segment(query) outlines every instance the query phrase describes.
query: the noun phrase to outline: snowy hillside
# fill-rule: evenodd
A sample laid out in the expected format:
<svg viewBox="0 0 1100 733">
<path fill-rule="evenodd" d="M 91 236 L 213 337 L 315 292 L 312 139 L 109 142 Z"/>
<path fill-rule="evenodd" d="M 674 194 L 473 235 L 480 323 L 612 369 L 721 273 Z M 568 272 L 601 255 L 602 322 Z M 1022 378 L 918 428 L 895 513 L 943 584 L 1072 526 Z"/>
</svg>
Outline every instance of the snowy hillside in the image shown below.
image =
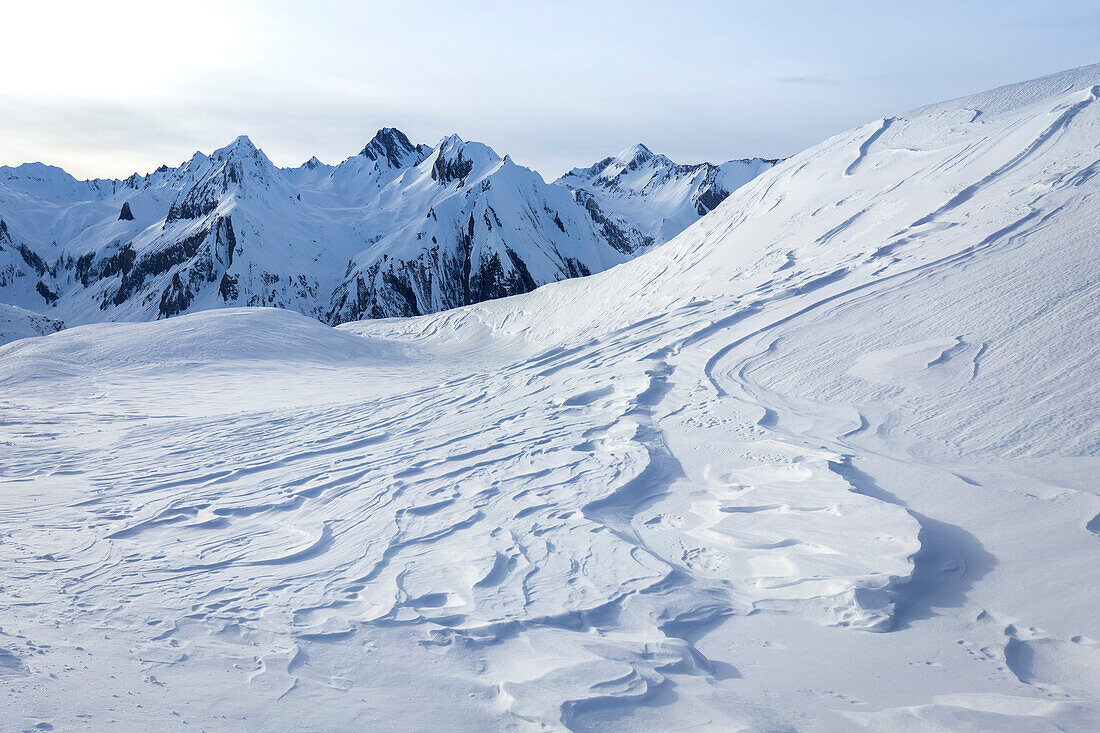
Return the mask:
<svg viewBox="0 0 1100 733">
<path fill-rule="evenodd" d="M 69 325 L 112 320 L 153 320 L 216 307 L 277 305 L 332 323 L 365 318 L 418 315 L 529 291 L 542 284 L 601 271 L 636 254 L 651 238 L 622 234 L 651 226 L 616 209 L 614 225 L 592 204 L 579 203 L 564 184 L 546 184 L 540 176 L 483 146 L 451 135 L 434 148 L 414 144 L 399 130 L 384 128 L 358 154 L 333 167 L 312 158 L 296 169 L 279 169 L 244 135 L 208 156 L 199 152 L 183 165 L 120 181 L 77 181 L 60 169 L 39 164 L 0 168 L 0 301 L 44 313 Z M 690 186 L 660 191 L 662 205 L 696 207 Z M 694 213 L 675 219 L 680 230 L 699 217 Z"/>
<path fill-rule="evenodd" d="M 1100 728 L 1100 440 L 1100 248 L 1100 66 L 1092 66 L 879 120 L 836 136 L 762 173 L 678 237 L 621 266 L 519 295 L 417 318 L 353 322 L 335 328 L 280 309 L 222 309 L 156 322 L 82 326 L 0 347 L 0 565 L 0 673 L 11 693 L 0 699 L 0 718 L 26 728 L 121 727 L 278 730 L 429 729 L 504 730 L 1094 731 Z M 491 184 L 476 204 L 460 193 L 436 216 L 456 220 L 497 207 L 497 181 L 522 178 L 478 147 L 459 156 L 410 150 L 409 186 L 428 186 L 437 162 L 451 185 L 476 174 Z M 303 202 L 327 195 L 321 165 L 298 170 Z"/>
<path fill-rule="evenodd" d="M 44 335 L 58 331 L 64 326 L 60 323 L 29 310 L 15 306 L 0 303 L 0 343 L 5 343 L 26 337 Z"/>
</svg>

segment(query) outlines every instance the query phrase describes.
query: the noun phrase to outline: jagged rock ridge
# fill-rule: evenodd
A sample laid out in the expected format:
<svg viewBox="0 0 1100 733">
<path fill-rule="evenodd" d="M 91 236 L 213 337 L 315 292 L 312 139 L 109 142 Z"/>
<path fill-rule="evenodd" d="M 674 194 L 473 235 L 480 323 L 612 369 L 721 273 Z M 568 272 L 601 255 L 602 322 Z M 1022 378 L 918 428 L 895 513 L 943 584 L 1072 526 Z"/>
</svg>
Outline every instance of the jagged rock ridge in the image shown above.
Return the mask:
<svg viewBox="0 0 1100 733">
<path fill-rule="evenodd" d="M 572 190 L 576 199 L 599 226 L 604 237 L 623 252 L 667 241 L 699 218 L 715 208 L 737 188 L 780 161 L 776 159 L 756 158 L 730 161 L 719 165 L 708 163 L 681 165 L 639 143 L 616 156 L 606 158 L 587 168 L 575 168 L 556 181 Z"/>
</svg>

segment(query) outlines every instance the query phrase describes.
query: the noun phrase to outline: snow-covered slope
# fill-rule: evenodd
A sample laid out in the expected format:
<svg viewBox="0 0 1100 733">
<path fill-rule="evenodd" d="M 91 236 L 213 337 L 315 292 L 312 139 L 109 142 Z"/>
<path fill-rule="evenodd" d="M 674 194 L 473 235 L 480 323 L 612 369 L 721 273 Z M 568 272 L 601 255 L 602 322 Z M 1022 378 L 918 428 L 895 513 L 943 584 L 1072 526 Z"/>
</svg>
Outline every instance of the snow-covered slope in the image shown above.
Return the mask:
<svg viewBox="0 0 1100 733">
<path fill-rule="evenodd" d="M 16 306 L 0 303 L 0 343 L 5 343 L 23 338 L 48 334 L 62 329 L 64 325 L 60 322 L 50 319 L 35 312 Z"/>
<path fill-rule="evenodd" d="M 677 238 L 607 272 L 425 317 L 351 323 L 335 328 L 277 309 L 216 310 L 156 323 L 89 325 L 0 347 L 0 568 L 0 662 L 10 694 L 0 698 L 0 717 L 26 727 L 180 726 L 288 730 L 397 729 L 1091 731 L 1100 726 L 1100 430 L 1098 426 L 1100 65 L 882 119 L 835 137 L 766 171 Z"/>
<path fill-rule="evenodd" d="M 720 165 L 709 164 L 681 165 L 638 144 L 587 168 L 575 168 L 555 182 L 572 189 L 576 199 L 599 225 L 607 238 L 625 251 L 634 251 L 669 240 L 723 201 L 730 193 L 780 161 L 759 158 L 730 161 Z"/>
<path fill-rule="evenodd" d="M 0 171 L 0 301 L 41 311 L 70 325 L 109 320 L 152 320 L 205 309 L 238 305 L 283 307 L 332 323 L 363 318 L 416 315 L 528 291 L 546 283 L 599 271 L 632 257 L 650 239 L 639 235 L 627 242 L 620 228 L 649 227 L 619 214 L 611 225 L 593 204 L 580 204 L 563 184 L 549 185 L 537 174 L 481 145 L 450 136 L 434 148 L 414 144 L 399 130 L 384 128 L 356 155 L 333 167 L 313 158 L 296 169 L 279 169 L 244 135 L 208 156 L 199 152 L 181 166 L 119 181 L 77 181 L 60 169 L 33 163 Z M 665 206 L 676 206 L 675 197 L 698 198 L 684 186 L 660 193 Z M 694 215 L 677 219 L 682 229 Z"/>
</svg>

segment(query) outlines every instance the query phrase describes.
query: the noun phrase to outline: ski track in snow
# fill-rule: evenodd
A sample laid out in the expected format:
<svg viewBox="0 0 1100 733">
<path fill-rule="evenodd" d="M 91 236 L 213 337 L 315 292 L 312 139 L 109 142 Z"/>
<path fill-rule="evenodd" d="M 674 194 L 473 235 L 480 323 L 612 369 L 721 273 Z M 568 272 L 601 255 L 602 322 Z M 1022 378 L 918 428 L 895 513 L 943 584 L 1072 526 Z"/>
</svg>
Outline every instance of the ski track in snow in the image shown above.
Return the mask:
<svg viewBox="0 0 1100 733">
<path fill-rule="evenodd" d="M 355 323 L 335 330 L 279 310 L 209 312 L 163 322 L 81 328 L 0 348 L 0 561 L 5 569 L 0 597 L 0 717 L 25 725 L 109 727 L 171 720 L 217 729 L 336 729 L 401 725 L 466 729 L 1091 730 L 1100 724 L 1100 626 L 1097 621 L 1100 500 L 1087 478 L 1096 464 L 1095 388 L 1081 381 L 1098 349 L 1094 322 L 1072 317 L 1097 306 L 1095 230 L 1099 66 L 930 108 L 838 136 L 760 176 L 682 236 L 624 267 L 522 296 L 418 319 Z M 240 328 L 263 337 L 242 352 Z"/>
</svg>

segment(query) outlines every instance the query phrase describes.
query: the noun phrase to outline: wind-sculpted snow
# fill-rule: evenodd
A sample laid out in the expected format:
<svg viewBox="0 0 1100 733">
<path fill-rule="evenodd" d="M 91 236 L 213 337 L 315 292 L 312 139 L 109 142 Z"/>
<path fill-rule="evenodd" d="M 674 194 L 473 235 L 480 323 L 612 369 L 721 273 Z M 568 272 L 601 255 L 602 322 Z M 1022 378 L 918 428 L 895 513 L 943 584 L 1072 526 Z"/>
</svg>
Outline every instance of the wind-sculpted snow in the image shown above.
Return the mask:
<svg viewBox="0 0 1100 733">
<path fill-rule="evenodd" d="M 92 325 L 0 346 L 1 672 L 10 689 L 0 713 L 26 727 L 183 726 L 213 729 L 350 729 L 1093 730 L 1100 722 L 1100 651 L 1097 465 L 1097 169 L 1100 159 L 1100 66 L 912 112 L 840 135 L 767 171 L 678 238 L 625 265 L 522 295 L 419 318 L 356 322 L 335 328 L 274 308 L 210 311 L 156 323 Z"/>
</svg>

